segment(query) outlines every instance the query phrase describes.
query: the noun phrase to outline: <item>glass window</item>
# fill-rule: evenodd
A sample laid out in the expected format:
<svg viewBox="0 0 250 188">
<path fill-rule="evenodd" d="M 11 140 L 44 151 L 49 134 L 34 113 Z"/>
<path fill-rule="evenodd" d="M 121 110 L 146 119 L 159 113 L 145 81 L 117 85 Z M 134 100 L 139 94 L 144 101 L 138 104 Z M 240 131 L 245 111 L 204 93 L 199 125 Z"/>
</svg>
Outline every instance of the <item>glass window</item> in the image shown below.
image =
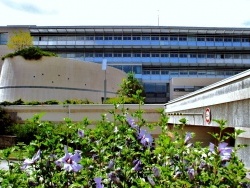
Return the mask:
<svg viewBox="0 0 250 188">
<path fill-rule="evenodd" d="M 132 72 L 132 66 L 128 65 L 129 66 L 124 65 L 123 67 L 123 71 L 127 73 Z"/>
<path fill-rule="evenodd" d="M 210 41 L 208 42 L 214 41 L 214 37 L 206 37 L 206 41 Z"/>
<path fill-rule="evenodd" d="M 75 41 L 75 36 L 68 36 L 67 39 L 67 41 Z"/>
<path fill-rule="evenodd" d="M 85 36 L 85 40 L 94 40 L 94 37 L 92 36 Z"/>
<path fill-rule="evenodd" d="M 182 37 L 184 36 L 180 37 L 179 36 L 179 41 L 187 41 L 187 37 Z"/>
<path fill-rule="evenodd" d="M 8 36 L 8 34 L 6 33 L 0 33 L 0 44 L 7 44 Z"/>
<path fill-rule="evenodd" d="M 242 38 L 242 42 L 249 42 L 250 40 L 249 38 Z"/>
<path fill-rule="evenodd" d="M 131 57 L 131 53 L 123 53 L 123 57 Z"/>
<path fill-rule="evenodd" d="M 142 67 L 140 66 L 133 66 L 133 72 L 136 74 L 141 74 L 142 72 Z"/>
<path fill-rule="evenodd" d="M 165 41 L 169 40 L 168 39 L 168 36 L 162 36 L 161 35 L 160 40 Z"/>
<path fill-rule="evenodd" d="M 120 36 L 114 36 L 114 40 L 122 40 L 122 37 Z"/>
<path fill-rule="evenodd" d="M 187 54 L 183 53 L 182 53 L 178 55 L 180 56 L 178 57 L 183 58 L 187 58 Z"/>
<path fill-rule="evenodd" d="M 139 36 L 134 36 L 133 35 L 132 40 L 141 40 L 141 37 Z"/>
<path fill-rule="evenodd" d="M 241 42 L 241 38 L 233 38 L 233 42 Z"/>
<path fill-rule="evenodd" d="M 170 36 L 170 41 L 178 41 L 178 37 L 176 36 Z"/>
<path fill-rule="evenodd" d="M 170 75 L 179 75 L 179 72 L 177 71 L 170 71 Z"/>
<path fill-rule="evenodd" d="M 122 53 L 114 53 L 114 57 L 122 57 Z"/>
<path fill-rule="evenodd" d="M 197 75 L 197 71 L 189 71 L 189 75 Z"/>
<path fill-rule="evenodd" d="M 113 37 L 111 36 L 104 36 L 104 40 L 113 40 Z"/>
<path fill-rule="evenodd" d="M 207 58 L 215 58 L 215 54 L 207 54 Z"/>
<path fill-rule="evenodd" d="M 225 54 L 225 58 L 229 59 L 233 58 L 233 55 L 231 54 Z"/>
<path fill-rule="evenodd" d="M 150 74 L 150 70 L 143 70 L 143 74 Z"/>
<path fill-rule="evenodd" d="M 142 53 L 142 57 L 150 57 L 150 53 Z"/>
<path fill-rule="evenodd" d="M 148 36 L 142 36 L 142 40 L 150 40 L 150 37 Z"/>
<path fill-rule="evenodd" d="M 49 36 L 48 39 L 50 41 L 57 41 L 57 36 Z"/>
<path fill-rule="evenodd" d="M 188 75 L 188 71 L 180 71 L 180 75 Z"/>
<path fill-rule="evenodd" d="M 224 38 L 224 42 L 232 42 L 232 38 Z"/>
<path fill-rule="evenodd" d="M 123 36 L 123 40 L 131 40 L 131 36 Z"/>
<path fill-rule="evenodd" d="M 198 58 L 206 58 L 206 54 L 198 54 Z"/>
<path fill-rule="evenodd" d="M 112 53 L 104 53 L 104 57 L 112 57 Z"/>
<path fill-rule="evenodd" d="M 76 40 L 79 41 L 84 41 L 84 36 L 76 36 Z"/>
<path fill-rule="evenodd" d="M 141 57 L 141 53 L 135 53 L 134 52 L 133 57 Z"/>
<path fill-rule="evenodd" d="M 161 74 L 164 75 L 170 74 L 169 73 L 169 71 L 165 70 L 161 70 Z"/>
<path fill-rule="evenodd" d="M 190 58 L 197 58 L 197 54 L 195 54 L 191 53 L 190 56 Z"/>
<path fill-rule="evenodd" d="M 241 57 L 241 55 L 239 54 L 235 54 L 233 55 L 235 59 L 240 59 Z"/>
<path fill-rule="evenodd" d="M 151 40 L 159 40 L 159 37 L 157 36 L 151 36 Z"/>
<path fill-rule="evenodd" d="M 178 53 L 170 53 L 170 57 L 178 57 Z"/>
<path fill-rule="evenodd" d="M 152 57 L 160 57 L 160 54 L 156 53 L 152 53 L 151 56 Z"/>
<path fill-rule="evenodd" d="M 92 53 L 85 53 L 85 57 L 94 57 L 94 54 Z"/>
<path fill-rule="evenodd" d="M 169 54 L 167 53 L 161 53 L 161 57 L 169 57 Z"/>
<path fill-rule="evenodd" d="M 103 40 L 103 36 L 95 36 L 95 40 Z"/>
<path fill-rule="evenodd" d="M 153 70 L 150 72 L 154 75 L 159 75 L 160 74 L 160 70 Z"/>
<path fill-rule="evenodd" d="M 95 53 L 95 57 L 103 57 L 103 54 L 101 53 Z"/>
<path fill-rule="evenodd" d="M 205 37 L 197 37 L 197 41 L 205 41 Z"/>
<path fill-rule="evenodd" d="M 217 37 L 215 39 L 216 42 L 222 42 L 223 40 L 223 38 Z"/>
</svg>

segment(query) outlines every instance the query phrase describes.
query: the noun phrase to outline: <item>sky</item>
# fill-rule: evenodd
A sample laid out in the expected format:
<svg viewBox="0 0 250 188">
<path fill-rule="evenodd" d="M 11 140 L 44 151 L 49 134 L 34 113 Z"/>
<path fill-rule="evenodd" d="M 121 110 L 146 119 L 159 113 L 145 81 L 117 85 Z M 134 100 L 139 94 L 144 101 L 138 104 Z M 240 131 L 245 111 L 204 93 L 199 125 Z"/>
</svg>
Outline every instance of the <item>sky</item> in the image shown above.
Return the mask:
<svg viewBox="0 0 250 188">
<path fill-rule="evenodd" d="M 142 26 L 184 26 L 207 27 L 250 27 L 250 0 L 0 0 L 0 26 L 15 25 L 59 26 L 71 26 L 106 25 L 118 25 L 131 26 L 135 25 Z"/>
</svg>

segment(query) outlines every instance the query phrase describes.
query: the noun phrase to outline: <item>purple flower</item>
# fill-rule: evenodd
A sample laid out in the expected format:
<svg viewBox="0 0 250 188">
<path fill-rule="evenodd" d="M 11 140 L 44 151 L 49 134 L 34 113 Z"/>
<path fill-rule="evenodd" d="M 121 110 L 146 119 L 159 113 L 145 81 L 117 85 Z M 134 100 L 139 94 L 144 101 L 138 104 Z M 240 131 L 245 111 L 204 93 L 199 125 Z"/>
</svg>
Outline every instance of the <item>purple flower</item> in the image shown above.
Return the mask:
<svg viewBox="0 0 250 188">
<path fill-rule="evenodd" d="M 138 129 L 138 125 L 136 124 L 134 119 L 130 118 L 127 118 L 127 120 L 128 124 L 132 127 L 130 128 Z"/>
<path fill-rule="evenodd" d="M 192 136 L 191 132 L 187 132 L 185 136 L 184 144 L 185 143 L 186 144 L 192 137 Z"/>
<path fill-rule="evenodd" d="M 233 151 L 232 148 L 227 147 L 228 143 L 224 142 L 220 143 L 219 142 L 218 148 L 218 152 L 220 156 L 222 161 L 228 161 L 230 159 L 232 151 Z M 210 151 L 213 152 L 215 151 L 215 145 L 212 143 L 210 143 L 209 148 Z"/>
<path fill-rule="evenodd" d="M 115 172 L 110 172 L 108 175 L 109 179 L 115 183 L 116 184 L 121 184 L 121 182 L 119 178 Z"/>
<path fill-rule="evenodd" d="M 233 151 L 232 148 L 227 147 L 228 143 L 223 142 L 219 144 L 218 148 L 222 161 L 228 161 L 230 159 L 232 151 Z"/>
<path fill-rule="evenodd" d="M 135 171 L 141 171 L 143 166 L 140 160 L 138 159 L 137 159 L 133 161 L 134 167 L 132 169 Z"/>
<path fill-rule="evenodd" d="M 114 163 L 115 165 L 114 160 L 110 160 L 108 165 L 108 169 L 113 169 L 114 167 Z"/>
<path fill-rule="evenodd" d="M 159 168 L 155 167 L 154 166 L 152 170 L 155 177 L 160 177 L 160 172 Z"/>
<path fill-rule="evenodd" d="M 67 146 L 64 146 L 64 149 L 65 153 L 64 157 L 61 158 L 56 161 L 55 160 L 55 164 L 65 170 L 70 172 L 71 171 L 77 172 L 82 169 L 82 165 L 78 164 L 79 160 L 80 162 L 81 156 L 81 151 L 77 150 L 76 149 L 74 154 L 68 153 Z"/>
<path fill-rule="evenodd" d="M 147 178 L 149 182 L 152 186 L 155 186 L 155 183 L 151 176 L 147 176 Z"/>
<path fill-rule="evenodd" d="M 81 138 L 85 137 L 84 136 L 84 130 L 80 129 L 78 129 L 78 136 Z"/>
<path fill-rule="evenodd" d="M 22 170 L 26 169 L 29 165 L 33 164 L 40 159 L 41 150 L 39 149 L 36 154 L 31 158 L 33 159 L 25 159 L 21 168 Z"/>
<path fill-rule="evenodd" d="M 137 135 L 138 140 L 140 140 L 141 144 L 144 146 L 148 146 L 148 147 L 152 146 L 153 140 L 153 138 L 146 130 L 140 129 L 138 133 L 138 137 Z"/>
<path fill-rule="evenodd" d="M 96 184 L 96 188 L 104 188 L 104 185 L 102 183 L 102 178 L 101 177 L 98 177 L 94 178 L 94 180 Z"/>
<path fill-rule="evenodd" d="M 193 168 L 189 168 L 188 171 L 188 175 L 190 180 L 193 180 L 195 175 L 195 172 Z"/>
</svg>

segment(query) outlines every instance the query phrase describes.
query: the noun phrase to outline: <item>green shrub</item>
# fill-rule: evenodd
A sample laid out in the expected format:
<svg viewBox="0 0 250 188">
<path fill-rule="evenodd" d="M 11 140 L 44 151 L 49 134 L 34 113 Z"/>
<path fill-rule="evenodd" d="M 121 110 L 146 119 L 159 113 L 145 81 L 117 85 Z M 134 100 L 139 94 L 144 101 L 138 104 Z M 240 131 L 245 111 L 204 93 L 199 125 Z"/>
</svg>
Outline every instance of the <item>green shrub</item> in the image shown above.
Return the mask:
<svg viewBox="0 0 250 188">
<path fill-rule="evenodd" d="M 44 104 L 53 105 L 61 103 L 59 101 L 55 100 L 49 100 L 42 103 Z"/>
<path fill-rule="evenodd" d="M 11 58 L 15 56 L 22 56 L 24 59 L 31 60 L 33 59 L 36 60 L 40 59 L 43 56 L 51 56 L 49 57 L 53 56 L 56 57 L 58 56 L 54 53 L 46 51 L 44 51 L 37 47 L 32 46 L 32 47 L 25 48 L 21 50 L 17 51 L 13 53 L 8 54 L 2 57 L 2 61 L 3 60 L 6 58 Z"/>
<path fill-rule="evenodd" d="M 87 99 L 81 100 L 83 99 L 68 99 L 64 101 L 63 104 L 93 104 L 93 102 L 92 102 Z"/>
<path fill-rule="evenodd" d="M 9 113 L 5 112 L 7 111 L 5 110 L 4 109 L 0 107 L 0 135 L 3 135 L 8 133 L 9 126 L 10 128 L 15 122 L 11 117 Z"/>
<path fill-rule="evenodd" d="M 136 99 L 127 97 L 122 97 L 124 98 L 119 97 L 116 97 L 112 98 L 107 98 L 104 102 L 104 104 L 122 104 L 120 103 L 127 104 L 138 104 L 138 101 Z"/>
</svg>

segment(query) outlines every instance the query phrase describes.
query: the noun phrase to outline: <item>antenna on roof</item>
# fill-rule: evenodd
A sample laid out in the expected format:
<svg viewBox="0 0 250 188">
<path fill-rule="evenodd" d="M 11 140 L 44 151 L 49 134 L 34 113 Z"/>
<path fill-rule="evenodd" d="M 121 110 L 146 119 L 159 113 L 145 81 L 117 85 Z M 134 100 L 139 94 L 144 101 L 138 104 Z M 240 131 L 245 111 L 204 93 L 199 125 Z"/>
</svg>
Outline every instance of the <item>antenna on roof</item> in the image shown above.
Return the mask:
<svg viewBox="0 0 250 188">
<path fill-rule="evenodd" d="M 157 10 L 158 12 L 158 27 L 159 25 L 159 10 Z"/>
</svg>

